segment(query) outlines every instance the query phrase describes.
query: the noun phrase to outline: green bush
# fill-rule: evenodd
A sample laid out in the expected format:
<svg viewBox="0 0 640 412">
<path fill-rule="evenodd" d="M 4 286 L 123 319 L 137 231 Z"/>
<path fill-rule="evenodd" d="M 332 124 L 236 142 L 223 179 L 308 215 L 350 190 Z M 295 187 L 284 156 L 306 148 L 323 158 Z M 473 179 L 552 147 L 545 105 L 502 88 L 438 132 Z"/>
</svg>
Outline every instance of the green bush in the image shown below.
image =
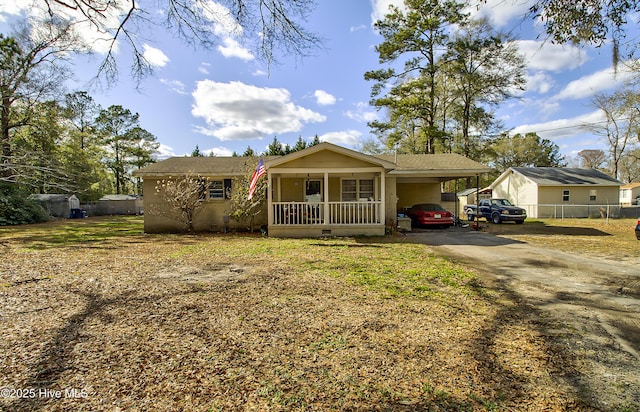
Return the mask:
<svg viewBox="0 0 640 412">
<path fill-rule="evenodd" d="M 13 188 L 7 186 L 0 188 L 0 226 L 26 224 L 44 222 L 50 219 L 48 214 L 36 201 L 28 199 L 27 195 Z"/>
</svg>

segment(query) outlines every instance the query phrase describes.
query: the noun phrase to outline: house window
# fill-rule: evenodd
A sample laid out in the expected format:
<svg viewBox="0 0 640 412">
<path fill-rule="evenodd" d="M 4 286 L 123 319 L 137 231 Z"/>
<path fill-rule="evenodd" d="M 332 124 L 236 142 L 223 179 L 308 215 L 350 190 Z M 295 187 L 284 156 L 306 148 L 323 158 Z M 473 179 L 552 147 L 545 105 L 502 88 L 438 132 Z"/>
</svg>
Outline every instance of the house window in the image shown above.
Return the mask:
<svg viewBox="0 0 640 412">
<path fill-rule="evenodd" d="M 211 181 L 209 187 L 209 199 L 224 199 L 224 184 L 222 180 L 218 180 L 220 181 Z"/>
<path fill-rule="evenodd" d="M 590 201 L 596 201 L 597 199 L 597 190 L 590 190 Z"/>
<path fill-rule="evenodd" d="M 225 199 L 229 198 L 230 193 L 231 189 L 231 179 L 225 179 L 223 180 L 218 180 L 210 181 L 209 185 L 208 196 L 209 199 Z"/>
<path fill-rule="evenodd" d="M 563 190 L 563 194 L 562 198 L 563 202 L 569 202 L 570 200 L 570 190 Z"/>
<path fill-rule="evenodd" d="M 348 201 L 369 200 L 374 198 L 374 183 L 373 179 L 342 179 L 342 201 Z"/>
<path fill-rule="evenodd" d="M 374 197 L 374 186 L 373 179 L 367 179 L 365 180 L 360 180 L 359 183 L 359 199 L 363 199 L 372 200 Z"/>
</svg>

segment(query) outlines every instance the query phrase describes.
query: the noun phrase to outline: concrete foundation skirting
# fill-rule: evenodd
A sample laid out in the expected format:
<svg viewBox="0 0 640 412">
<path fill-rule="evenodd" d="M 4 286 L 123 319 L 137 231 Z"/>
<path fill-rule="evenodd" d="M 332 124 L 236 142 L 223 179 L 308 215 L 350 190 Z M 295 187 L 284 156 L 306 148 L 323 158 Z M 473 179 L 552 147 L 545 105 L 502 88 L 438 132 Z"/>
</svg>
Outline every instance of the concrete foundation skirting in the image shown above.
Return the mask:
<svg viewBox="0 0 640 412">
<path fill-rule="evenodd" d="M 311 238 L 326 237 L 374 236 L 385 236 L 385 225 L 350 226 L 340 225 L 320 225 L 316 226 L 308 225 L 284 225 L 282 226 L 270 226 L 267 233 L 271 237 Z"/>
</svg>

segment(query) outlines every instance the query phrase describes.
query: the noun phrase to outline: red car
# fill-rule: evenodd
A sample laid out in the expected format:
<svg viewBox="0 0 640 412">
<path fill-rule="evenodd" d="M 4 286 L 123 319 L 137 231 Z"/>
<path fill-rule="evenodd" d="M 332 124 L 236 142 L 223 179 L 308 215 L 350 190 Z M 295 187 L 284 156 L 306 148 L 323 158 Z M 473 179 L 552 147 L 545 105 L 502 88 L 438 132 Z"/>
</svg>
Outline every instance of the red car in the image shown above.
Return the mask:
<svg viewBox="0 0 640 412">
<path fill-rule="evenodd" d="M 448 211 L 438 204 L 416 204 L 409 209 L 406 213 L 407 216 L 411 218 L 412 226 L 418 227 L 423 226 L 434 226 L 446 228 L 452 226 L 454 222 L 452 213 Z"/>
</svg>

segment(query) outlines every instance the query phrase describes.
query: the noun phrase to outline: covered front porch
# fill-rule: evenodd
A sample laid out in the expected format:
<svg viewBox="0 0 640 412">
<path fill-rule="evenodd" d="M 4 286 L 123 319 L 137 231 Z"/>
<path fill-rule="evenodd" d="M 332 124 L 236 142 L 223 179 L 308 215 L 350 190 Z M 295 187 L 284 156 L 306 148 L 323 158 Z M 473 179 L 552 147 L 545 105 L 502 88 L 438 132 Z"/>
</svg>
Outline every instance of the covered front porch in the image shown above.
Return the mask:
<svg viewBox="0 0 640 412">
<path fill-rule="evenodd" d="M 358 235 L 384 235 L 385 231 L 386 201 L 386 185 L 384 169 L 377 167 L 371 167 L 357 172 L 336 168 L 329 170 L 297 169 L 282 171 L 270 170 L 268 177 L 269 181 L 268 210 L 268 224 L 270 236 L 283 237 L 347 236 Z"/>
</svg>

